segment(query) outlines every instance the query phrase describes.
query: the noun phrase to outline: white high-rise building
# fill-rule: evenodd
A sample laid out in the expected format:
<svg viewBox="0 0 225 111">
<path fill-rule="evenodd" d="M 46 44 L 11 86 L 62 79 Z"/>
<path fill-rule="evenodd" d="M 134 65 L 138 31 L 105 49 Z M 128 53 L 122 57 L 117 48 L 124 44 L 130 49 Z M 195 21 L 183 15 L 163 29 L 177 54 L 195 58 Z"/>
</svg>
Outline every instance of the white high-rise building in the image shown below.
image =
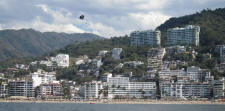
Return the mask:
<svg viewBox="0 0 225 111">
<path fill-rule="evenodd" d="M 160 46 L 161 42 L 161 32 L 158 30 L 155 31 L 151 30 L 148 30 L 144 31 L 137 31 L 131 32 L 130 36 L 131 38 L 131 44 L 134 45 L 146 45 L 148 44 L 154 46 Z"/>
<path fill-rule="evenodd" d="M 199 46 L 199 40 L 200 28 L 199 26 L 189 25 L 184 28 L 172 28 L 167 30 L 167 37 L 168 45 L 190 45 Z"/>
<path fill-rule="evenodd" d="M 81 92 L 84 97 L 90 99 L 91 98 L 95 98 L 96 99 L 100 97 L 100 90 L 104 89 L 103 88 L 103 85 L 101 81 L 94 81 L 90 82 L 84 83 L 86 84 L 82 87 Z"/>
</svg>

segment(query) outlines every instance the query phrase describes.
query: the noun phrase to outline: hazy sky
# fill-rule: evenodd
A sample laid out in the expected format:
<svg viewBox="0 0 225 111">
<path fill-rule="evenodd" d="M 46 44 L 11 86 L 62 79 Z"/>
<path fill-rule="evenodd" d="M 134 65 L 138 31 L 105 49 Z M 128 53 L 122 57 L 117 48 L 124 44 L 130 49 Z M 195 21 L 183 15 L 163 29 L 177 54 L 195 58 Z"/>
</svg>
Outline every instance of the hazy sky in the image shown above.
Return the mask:
<svg viewBox="0 0 225 111">
<path fill-rule="evenodd" d="M 11 29 L 32 28 L 43 32 L 50 31 L 71 33 L 78 32 L 88 32 L 97 34 L 106 37 L 118 36 L 128 34 L 132 31 L 137 30 L 142 30 L 153 29 L 155 28 L 171 17 L 176 17 L 194 13 L 202 10 L 207 8 L 211 9 L 220 8 L 225 8 L 225 0 L 0 0 L 0 29 Z M 84 20 L 78 19 L 81 14 L 84 14 L 85 18 Z"/>
</svg>

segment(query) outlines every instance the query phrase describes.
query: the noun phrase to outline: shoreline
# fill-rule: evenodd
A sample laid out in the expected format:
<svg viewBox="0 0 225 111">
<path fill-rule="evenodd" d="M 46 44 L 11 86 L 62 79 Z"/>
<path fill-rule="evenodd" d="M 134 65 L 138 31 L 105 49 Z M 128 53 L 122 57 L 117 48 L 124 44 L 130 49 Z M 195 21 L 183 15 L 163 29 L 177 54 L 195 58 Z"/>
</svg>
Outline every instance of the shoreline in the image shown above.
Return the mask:
<svg viewBox="0 0 225 111">
<path fill-rule="evenodd" d="M 59 100 L 53 100 L 55 101 L 51 100 L 4 100 L 0 99 L 0 103 L 66 103 L 83 104 L 204 104 L 202 105 L 207 104 L 216 104 L 225 105 L 225 102 L 219 101 L 216 102 L 212 101 L 172 101 L 154 100 L 142 101 L 132 100 L 134 101 L 130 100 L 119 100 L 121 101 L 114 100 L 105 102 L 101 101 L 81 101 Z"/>
</svg>

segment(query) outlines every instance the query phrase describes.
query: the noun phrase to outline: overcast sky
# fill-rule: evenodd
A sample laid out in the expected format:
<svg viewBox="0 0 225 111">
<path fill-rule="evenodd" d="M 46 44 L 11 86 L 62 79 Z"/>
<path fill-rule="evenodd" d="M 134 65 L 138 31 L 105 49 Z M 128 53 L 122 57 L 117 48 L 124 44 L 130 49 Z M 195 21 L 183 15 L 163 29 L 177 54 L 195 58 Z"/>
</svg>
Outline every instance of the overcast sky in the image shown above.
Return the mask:
<svg viewBox="0 0 225 111">
<path fill-rule="evenodd" d="M 177 17 L 198 12 L 205 9 L 225 8 L 225 0 L 0 0 L 0 30 L 7 29 L 11 29 L 32 28 L 39 31 L 43 32 L 50 31 L 72 33 L 79 33 L 88 32 L 97 34 L 105 37 L 120 36 L 128 34 L 132 31 L 137 30 L 142 30 L 153 29 L 161 24 L 171 17 Z M 81 14 L 85 15 L 85 19 L 83 20 L 78 19 Z"/>
</svg>

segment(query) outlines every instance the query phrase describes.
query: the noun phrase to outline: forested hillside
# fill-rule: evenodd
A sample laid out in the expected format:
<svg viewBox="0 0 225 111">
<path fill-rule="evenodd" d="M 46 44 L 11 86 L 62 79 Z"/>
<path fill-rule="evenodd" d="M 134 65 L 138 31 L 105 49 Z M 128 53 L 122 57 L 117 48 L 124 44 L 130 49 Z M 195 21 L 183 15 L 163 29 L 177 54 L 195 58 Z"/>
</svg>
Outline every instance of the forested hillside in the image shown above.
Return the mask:
<svg viewBox="0 0 225 111">
<path fill-rule="evenodd" d="M 183 27 L 190 24 L 193 25 L 198 25 L 201 27 L 200 36 L 200 46 L 203 52 L 209 52 L 210 50 L 215 48 L 215 45 L 221 44 L 225 44 L 225 8 L 218 8 L 220 9 L 212 10 L 204 10 L 198 13 L 181 17 L 175 17 L 171 18 L 157 28 L 158 29 L 162 31 L 162 41 L 164 46 L 166 46 L 166 33 L 167 29 L 177 27 Z"/>
<path fill-rule="evenodd" d="M 0 33 L 0 61 L 14 58 L 32 56 L 39 56 L 44 54 L 45 53 L 61 48 L 71 43 L 76 42 L 80 42 L 89 40 L 102 39 L 102 37 L 93 34 L 87 33 L 80 33 L 68 34 L 64 33 L 48 32 L 43 33 L 36 31 L 32 29 L 22 29 L 20 30 L 1 30 Z"/>
</svg>

